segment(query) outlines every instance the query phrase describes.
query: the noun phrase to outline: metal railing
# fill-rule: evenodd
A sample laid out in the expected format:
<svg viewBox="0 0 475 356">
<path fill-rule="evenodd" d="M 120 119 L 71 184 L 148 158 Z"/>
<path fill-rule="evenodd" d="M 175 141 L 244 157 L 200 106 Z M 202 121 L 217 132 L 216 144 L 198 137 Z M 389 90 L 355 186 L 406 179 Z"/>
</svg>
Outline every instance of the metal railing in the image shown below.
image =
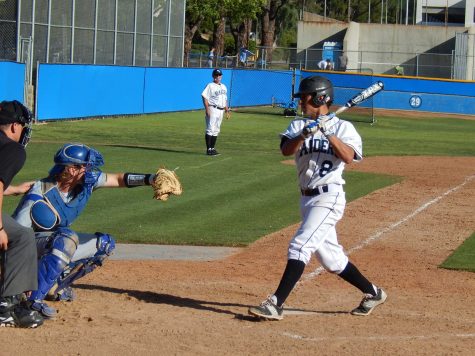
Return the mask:
<svg viewBox="0 0 475 356">
<path fill-rule="evenodd" d="M 449 54 L 431 53 L 356 51 L 345 51 L 348 61 L 347 67 L 355 69 L 369 69 L 375 74 L 398 75 L 452 79 L 475 80 L 475 55 L 461 55 L 454 52 Z M 318 63 L 330 55 L 334 70 L 342 70 L 338 59 L 344 52 L 337 49 L 329 52 L 328 49 L 302 49 L 283 47 L 276 47 L 272 49 L 264 47 L 257 47 L 255 56 L 250 57 L 245 67 L 252 68 L 274 70 L 287 70 L 295 68 L 313 70 L 319 70 Z M 213 67 L 233 68 L 238 66 L 236 56 L 229 56 L 217 57 L 213 63 Z M 190 53 L 189 62 L 189 67 L 208 67 L 207 60 L 207 53 Z M 464 63 L 462 69 L 460 63 Z"/>
</svg>

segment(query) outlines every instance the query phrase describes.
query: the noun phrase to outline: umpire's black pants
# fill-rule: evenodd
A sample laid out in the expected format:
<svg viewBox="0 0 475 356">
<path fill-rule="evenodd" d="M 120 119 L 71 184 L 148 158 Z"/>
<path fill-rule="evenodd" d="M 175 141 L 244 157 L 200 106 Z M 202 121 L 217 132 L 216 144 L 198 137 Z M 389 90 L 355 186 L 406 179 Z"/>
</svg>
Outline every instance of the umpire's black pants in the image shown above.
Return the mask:
<svg viewBox="0 0 475 356">
<path fill-rule="evenodd" d="M 37 267 L 38 265 L 36 244 L 33 230 L 19 224 L 7 214 L 2 214 L 3 226 L 8 237 L 8 249 L 5 251 L 0 251 L 0 259 L 1 263 L 0 270 L 1 275 L 0 284 L 0 296 L 5 297 L 17 295 L 30 290 L 36 290 L 38 285 Z"/>
</svg>

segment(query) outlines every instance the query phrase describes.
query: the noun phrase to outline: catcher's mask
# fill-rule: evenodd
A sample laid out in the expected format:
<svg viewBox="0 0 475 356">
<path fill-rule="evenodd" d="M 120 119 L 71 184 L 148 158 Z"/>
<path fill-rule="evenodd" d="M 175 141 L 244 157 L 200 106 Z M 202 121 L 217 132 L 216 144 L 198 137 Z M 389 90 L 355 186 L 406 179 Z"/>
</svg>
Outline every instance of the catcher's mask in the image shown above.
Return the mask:
<svg viewBox="0 0 475 356">
<path fill-rule="evenodd" d="M 0 125 L 6 124 L 17 123 L 21 124 L 23 128 L 20 138 L 19 143 L 25 147 L 28 143 L 31 137 L 32 125 L 32 115 L 29 109 L 18 101 L 14 100 L 15 101 L 2 101 L 0 104 Z"/>
<path fill-rule="evenodd" d="M 80 143 L 67 143 L 57 151 L 54 157 L 54 162 L 55 164 L 49 172 L 50 176 L 52 176 L 61 173 L 66 165 L 85 165 L 86 169 L 86 173 L 85 177 L 86 183 L 91 176 L 92 171 L 103 165 L 104 163 L 102 155 L 97 150 Z"/>
<path fill-rule="evenodd" d="M 298 98 L 300 99 L 302 95 L 307 94 L 312 94 L 312 102 L 317 106 L 321 106 L 325 104 L 329 106 L 332 104 L 334 97 L 334 92 L 332 83 L 327 79 L 323 77 L 319 76 L 311 76 L 313 77 L 308 77 L 302 80 L 299 86 L 298 92 L 293 94 L 293 98 Z"/>
</svg>

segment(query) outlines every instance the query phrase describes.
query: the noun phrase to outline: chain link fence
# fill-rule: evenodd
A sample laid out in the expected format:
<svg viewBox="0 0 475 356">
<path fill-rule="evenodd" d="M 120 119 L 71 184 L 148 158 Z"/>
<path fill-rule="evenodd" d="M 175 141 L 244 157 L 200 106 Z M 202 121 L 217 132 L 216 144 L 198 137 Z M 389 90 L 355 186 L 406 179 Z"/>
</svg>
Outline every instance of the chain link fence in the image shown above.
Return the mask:
<svg viewBox="0 0 475 356">
<path fill-rule="evenodd" d="M 65 63 L 118 65 L 178 67 L 182 66 L 183 54 L 185 0 L 21 0 L 0 0 L 0 59 L 20 60 L 18 46 L 23 38 L 33 38 L 33 63 Z"/>
<path fill-rule="evenodd" d="M 11 60 L 15 61 L 17 58 L 16 49 L 17 37 L 16 39 L 17 29 L 17 9 L 15 0 L 8 0 L 4 1 L 0 1 L 0 60 Z"/>
<path fill-rule="evenodd" d="M 462 79 L 475 80 L 475 58 L 473 53 L 462 54 L 453 52 L 449 54 L 431 53 L 419 53 L 399 52 L 351 51 L 333 50 L 330 56 L 333 69 L 339 71 L 348 70 L 341 67 L 340 59 L 343 54 L 348 58 L 347 68 L 360 71 L 371 70 L 374 74 L 397 75 L 451 79 Z M 319 62 L 328 58 L 328 51 L 322 49 L 304 49 L 300 50 L 296 48 L 278 47 L 271 49 L 264 47 L 258 47 L 254 56 L 250 56 L 245 66 L 237 63 L 237 56 L 228 56 L 218 57 L 213 66 L 225 68 L 241 67 L 274 70 L 287 70 L 295 68 L 300 69 L 319 70 Z M 190 67 L 207 67 L 207 52 L 190 54 Z M 462 61 L 465 65 L 464 69 L 467 74 L 462 77 L 456 75 L 459 65 Z"/>
</svg>

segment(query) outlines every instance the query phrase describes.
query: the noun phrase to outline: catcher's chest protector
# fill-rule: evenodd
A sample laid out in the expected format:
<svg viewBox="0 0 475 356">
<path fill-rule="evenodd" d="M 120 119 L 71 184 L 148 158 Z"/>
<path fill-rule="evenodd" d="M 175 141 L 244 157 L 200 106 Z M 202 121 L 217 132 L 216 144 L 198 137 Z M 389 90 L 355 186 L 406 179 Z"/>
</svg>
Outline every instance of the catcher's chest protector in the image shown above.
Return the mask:
<svg viewBox="0 0 475 356">
<path fill-rule="evenodd" d="M 35 226 L 35 230 L 51 230 L 58 227 L 69 227 L 81 213 L 85 207 L 92 194 L 92 190 L 82 185 L 80 187 L 81 189 L 77 195 L 68 203 L 64 202 L 58 189 L 56 184 L 45 182 L 42 186 L 43 194 L 42 196 L 37 194 L 30 194 L 27 198 L 35 201 L 31 209 L 30 214 L 32 220 Z"/>
</svg>

